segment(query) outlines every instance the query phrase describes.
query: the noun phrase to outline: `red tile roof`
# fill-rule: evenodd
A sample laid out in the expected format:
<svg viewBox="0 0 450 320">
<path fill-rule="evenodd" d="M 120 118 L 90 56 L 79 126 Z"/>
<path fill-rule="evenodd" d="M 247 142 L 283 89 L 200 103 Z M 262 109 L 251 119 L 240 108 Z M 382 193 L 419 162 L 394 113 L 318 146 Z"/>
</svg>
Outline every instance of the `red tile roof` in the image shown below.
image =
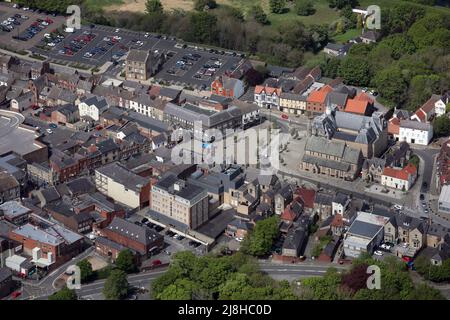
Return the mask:
<svg viewBox="0 0 450 320">
<path fill-rule="evenodd" d="M 383 172 L 383 175 L 403 180 L 408 180 L 411 175 L 415 175 L 417 171 L 416 167 L 412 164 L 409 164 L 402 169 L 395 169 L 390 167 L 386 167 Z"/>
<path fill-rule="evenodd" d="M 305 208 L 310 208 L 311 210 L 314 206 L 314 204 L 315 196 L 316 192 L 313 190 L 302 188 L 298 188 L 295 193 L 299 196 L 295 199 L 301 201 L 302 201 Z"/>
<path fill-rule="evenodd" d="M 400 119 L 396 118 L 391 118 L 388 122 L 388 133 L 391 134 L 399 134 L 400 124 Z"/>
<path fill-rule="evenodd" d="M 347 102 L 346 106 L 344 110 L 346 112 L 358 114 L 363 115 L 365 115 L 368 107 L 369 105 L 367 100 L 357 100 L 356 98 L 354 99 L 348 99 Z"/>
<path fill-rule="evenodd" d="M 344 226 L 344 221 L 342 215 L 338 214 L 336 214 L 333 219 L 330 225 L 336 227 L 340 227 Z"/>
<path fill-rule="evenodd" d="M 419 110 L 421 109 L 426 113 L 428 113 L 434 109 L 436 101 L 440 100 L 439 99 L 439 97 L 433 96 L 423 104 Z"/>
<path fill-rule="evenodd" d="M 256 94 L 260 94 L 264 91 L 267 94 L 271 95 L 274 93 L 279 96 L 281 95 L 281 90 L 280 88 L 276 88 L 265 86 L 257 85 L 255 88 L 255 92 Z"/>
<path fill-rule="evenodd" d="M 427 116 L 425 112 L 421 109 L 420 109 L 416 111 L 413 116 L 415 115 L 419 118 L 420 122 L 426 122 L 427 118 Z"/>
<path fill-rule="evenodd" d="M 327 96 L 329 92 L 333 91 L 332 87 L 331 87 L 327 85 L 317 90 L 311 92 L 307 99 L 307 102 L 320 103 L 324 103 Z"/>
<path fill-rule="evenodd" d="M 373 99 L 370 98 L 366 93 L 362 92 L 361 92 L 353 99 L 361 101 L 366 101 L 370 104 L 373 104 L 374 103 Z"/>
<path fill-rule="evenodd" d="M 292 222 L 296 220 L 297 216 L 291 209 L 291 205 L 288 205 L 284 210 L 281 215 L 280 219 L 286 221 L 290 221 Z"/>
</svg>

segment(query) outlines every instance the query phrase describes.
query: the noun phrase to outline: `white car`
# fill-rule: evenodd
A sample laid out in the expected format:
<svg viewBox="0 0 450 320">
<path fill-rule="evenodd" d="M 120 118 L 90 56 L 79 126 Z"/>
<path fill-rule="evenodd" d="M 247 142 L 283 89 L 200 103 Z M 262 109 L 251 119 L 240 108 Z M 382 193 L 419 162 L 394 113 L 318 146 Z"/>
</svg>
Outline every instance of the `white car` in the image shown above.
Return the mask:
<svg viewBox="0 0 450 320">
<path fill-rule="evenodd" d="M 383 252 L 382 252 L 378 250 L 374 251 L 374 254 L 378 256 L 383 256 Z"/>
<path fill-rule="evenodd" d="M 48 26 L 50 24 L 48 22 L 44 21 L 40 23 L 44 26 Z"/>
<path fill-rule="evenodd" d="M 104 41 L 108 42 L 109 40 L 110 42 L 110 38 L 108 37 L 104 37 L 103 40 Z"/>
<path fill-rule="evenodd" d="M 24 12 L 25 11 L 28 11 L 29 9 L 29 7 L 23 7 Z"/>
<path fill-rule="evenodd" d="M 121 32 L 120 31 L 120 29 L 118 27 L 116 30 L 115 28 L 115 33 Z"/>
<path fill-rule="evenodd" d="M 52 36 L 48 33 L 47 33 L 43 35 L 45 36 L 44 37 L 48 39 L 49 38 Z"/>
<path fill-rule="evenodd" d="M 235 239 L 239 242 L 242 242 L 243 240 L 243 238 L 241 237 L 239 237 Z"/>
<path fill-rule="evenodd" d="M 88 58 L 92 57 L 92 54 L 89 52 L 88 52 L 84 54 L 84 57 Z"/>
<path fill-rule="evenodd" d="M 398 204 L 396 204 L 392 207 L 397 210 L 402 210 L 403 208 L 404 207 Z"/>
<path fill-rule="evenodd" d="M 120 40 L 123 38 L 119 36 L 113 36 L 114 39 L 119 41 Z"/>
<path fill-rule="evenodd" d="M 54 132 L 50 129 L 46 129 L 46 131 L 48 134 L 52 134 Z"/>
<path fill-rule="evenodd" d="M 145 33 L 144 37 L 147 38 L 151 35 L 149 33 Z"/>
<path fill-rule="evenodd" d="M 47 46 L 52 47 L 56 46 L 55 45 L 55 43 L 51 42 L 47 44 Z"/>
</svg>

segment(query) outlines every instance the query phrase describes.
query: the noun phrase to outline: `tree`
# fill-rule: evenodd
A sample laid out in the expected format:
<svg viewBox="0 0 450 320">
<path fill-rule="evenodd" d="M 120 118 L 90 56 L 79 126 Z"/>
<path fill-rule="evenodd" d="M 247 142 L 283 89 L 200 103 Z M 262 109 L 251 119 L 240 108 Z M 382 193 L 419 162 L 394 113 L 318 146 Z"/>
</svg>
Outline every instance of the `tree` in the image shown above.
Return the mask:
<svg viewBox="0 0 450 320">
<path fill-rule="evenodd" d="M 217 7 L 217 4 L 215 0 L 195 0 L 194 3 L 194 9 L 198 11 L 202 11 L 206 8 L 211 9 L 213 9 Z"/>
<path fill-rule="evenodd" d="M 408 297 L 409 300 L 446 300 L 445 298 L 439 290 L 432 287 L 424 283 L 421 283 L 412 291 Z"/>
<path fill-rule="evenodd" d="M 190 17 L 190 32 L 186 35 L 188 35 L 188 41 L 206 43 L 213 43 L 216 38 L 217 34 L 217 17 L 207 12 L 193 12 Z"/>
<path fill-rule="evenodd" d="M 92 268 L 92 264 L 86 259 L 83 259 L 76 264 L 80 269 L 80 279 L 81 283 L 83 283 L 87 282 L 93 278 L 94 272 Z"/>
<path fill-rule="evenodd" d="M 192 300 L 196 285 L 195 283 L 189 280 L 185 279 L 178 279 L 172 284 L 166 287 L 161 294 L 159 294 L 157 298 L 161 300 Z"/>
<path fill-rule="evenodd" d="M 410 164 L 414 165 L 417 169 L 419 168 L 420 160 L 418 156 L 416 155 L 412 155 L 414 156 L 411 156 L 409 161 L 407 162 Z"/>
<path fill-rule="evenodd" d="M 286 1 L 284 0 L 269 0 L 269 4 L 271 12 L 274 13 L 279 14 L 284 13 L 285 9 Z"/>
<path fill-rule="evenodd" d="M 450 135 L 450 120 L 448 116 L 444 114 L 444 115 L 435 118 L 434 123 L 433 121 L 433 126 L 435 134 L 437 137 L 441 137 Z"/>
<path fill-rule="evenodd" d="M 137 268 L 134 257 L 132 253 L 129 249 L 124 249 L 126 250 L 123 250 L 119 253 L 115 262 L 116 267 L 121 270 L 127 273 L 131 273 L 136 271 Z"/>
<path fill-rule="evenodd" d="M 253 231 L 244 240 L 243 249 L 252 255 L 257 256 L 262 256 L 269 253 L 274 241 L 278 235 L 279 229 L 279 221 L 277 216 L 273 216 L 257 222 Z"/>
<path fill-rule="evenodd" d="M 349 28 L 355 28 L 357 24 L 357 14 L 353 13 L 352 8 L 351 6 L 347 5 L 342 9 L 340 14 L 341 16 L 342 17 L 346 19 L 347 23 Z"/>
<path fill-rule="evenodd" d="M 152 14 L 159 13 L 157 14 L 163 13 L 163 7 L 160 0 L 147 0 L 146 3 L 146 11 L 148 14 Z"/>
<path fill-rule="evenodd" d="M 381 97 L 387 100 L 391 105 L 396 106 L 401 105 L 405 100 L 408 84 L 403 77 L 403 73 L 401 69 L 396 65 L 392 65 L 384 69 L 383 69 L 376 73 L 373 79 L 373 83 L 376 87 Z"/>
<path fill-rule="evenodd" d="M 369 276 L 367 273 L 368 264 L 360 264 L 360 265 L 354 266 L 349 273 L 344 274 L 342 277 L 342 286 L 347 289 L 354 293 L 361 289 L 366 288 L 367 284 L 367 280 Z"/>
<path fill-rule="evenodd" d="M 47 299 L 52 300 L 78 300 L 78 297 L 75 291 L 75 290 L 68 289 L 65 285 L 62 289 L 55 293 L 48 297 L 50 298 Z"/>
<path fill-rule="evenodd" d="M 339 67 L 339 75 L 343 77 L 347 83 L 351 85 L 362 86 L 367 86 L 371 79 L 371 72 L 370 67 L 366 59 L 359 57 L 348 56 L 343 59 L 342 60 Z"/>
<path fill-rule="evenodd" d="M 106 299 L 111 300 L 117 300 L 122 299 L 128 295 L 128 289 L 129 285 L 127 280 L 127 276 L 125 272 L 121 270 L 113 270 L 110 275 L 107 279 L 104 285 L 103 293 Z"/>
<path fill-rule="evenodd" d="M 314 4 L 309 0 L 296 0 L 295 5 L 295 10 L 298 15 L 303 16 L 308 16 L 314 14 L 315 12 Z"/>
<path fill-rule="evenodd" d="M 341 9 L 347 6 L 354 7 L 358 5 L 358 1 L 356 0 L 328 0 L 329 4 L 329 7 L 334 8 Z"/>
<path fill-rule="evenodd" d="M 269 21 L 266 14 L 261 6 L 262 5 L 254 5 L 250 10 L 250 15 L 259 23 L 263 25 L 269 24 Z"/>
</svg>

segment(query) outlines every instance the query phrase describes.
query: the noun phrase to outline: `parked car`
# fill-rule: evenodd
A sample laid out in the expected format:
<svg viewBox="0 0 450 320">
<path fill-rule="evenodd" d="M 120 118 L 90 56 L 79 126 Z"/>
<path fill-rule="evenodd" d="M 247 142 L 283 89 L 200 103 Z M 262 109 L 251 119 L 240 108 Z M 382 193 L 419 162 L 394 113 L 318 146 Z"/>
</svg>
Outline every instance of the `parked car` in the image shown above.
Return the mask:
<svg viewBox="0 0 450 320">
<path fill-rule="evenodd" d="M 153 261 L 152 262 L 152 266 L 157 266 L 162 264 L 162 262 L 158 259 Z"/>
<path fill-rule="evenodd" d="M 16 299 L 17 298 L 22 294 L 21 291 L 14 291 L 11 295 L 13 299 Z"/>
<path fill-rule="evenodd" d="M 374 251 L 374 254 L 378 256 L 383 256 L 383 252 L 379 250 L 375 250 L 377 251 Z"/>
</svg>

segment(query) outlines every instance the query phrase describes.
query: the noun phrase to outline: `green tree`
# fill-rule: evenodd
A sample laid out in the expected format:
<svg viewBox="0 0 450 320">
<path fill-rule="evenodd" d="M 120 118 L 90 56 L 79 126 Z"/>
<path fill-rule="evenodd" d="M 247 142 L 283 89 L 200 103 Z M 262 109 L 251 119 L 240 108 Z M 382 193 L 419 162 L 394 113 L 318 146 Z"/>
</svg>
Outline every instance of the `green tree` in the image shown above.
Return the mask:
<svg viewBox="0 0 450 320">
<path fill-rule="evenodd" d="M 353 14 L 352 7 L 348 5 L 342 9 L 340 13 L 341 17 L 345 18 L 347 22 L 347 27 L 350 28 L 355 28 L 357 24 L 357 16 L 360 16 L 354 13 Z"/>
<path fill-rule="evenodd" d="M 127 273 L 131 273 L 136 271 L 137 268 L 134 257 L 132 253 L 129 249 L 124 249 L 126 250 L 123 250 L 119 253 L 115 262 L 115 264 L 117 268 Z"/>
<path fill-rule="evenodd" d="M 76 264 L 80 269 L 80 280 L 82 284 L 91 280 L 94 274 L 93 267 L 92 269 L 92 265 L 87 259 L 83 259 Z"/>
<path fill-rule="evenodd" d="M 339 67 L 339 75 L 345 79 L 346 83 L 351 85 L 362 86 L 366 86 L 370 83 L 371 77 L 371 72 L 370 67 L 366 59 L 359 57 L 348 56 L 343 59 L 342 60 Z"/>
<path fill-rule="evenodd" d="M 75 290 L 68 289 L 65 285 L 62 289 L 55 293 L 48 297 L 50 298 L 47 299 L 52 300 L 78 300 L 78 297 L 75 291 Z"/>
<path fill-rule="evenodd" d="M 121 270 L 113 270 L 110 275 L 107 279 L 104 285 L 103 294 L 107 300 L 117 300 L 122 299 L 128 295 L 128 289 L 129 285 L 127 280 L 127 276 L 125 272 Z"/>
<path fill-rule="evenodd" d="M 434 132 L 437 137 L 441 137 L 450 135 L 450 120 L 448 116 L 446 115 L 441 115 L 443 116 L 436 117 L 433 122 L 433 124 Z"/>
<path fill-rule="evenodd" d="M 273 13 L 280 14 L 285 12 L 286 0 L 269 0 L 270 11 Z"/>
<path fill-rule="evenodd" d="M 250 10 L 250 15 L 259 23 L 263 25 L 265 25 L 269 24 L 269 21 L 266 14 L 261 6 L 261 5 L 258 4 L 253 6 L 252 7 Z"/>
<path fill-rule="evenodd" d="M 341 9 L 347 6 L 354 7 L 358 5 L 358 1 L 356 0 L 328 0 L 329 4 L 329 7 L 334 8 Z"/>
<path fill-rule="evenodd" d="M 215 0 L 194 0 L 194 9 L 198 11 L 202 11 L 206 8 L 211 9 L 213 9 L 217 7 L 217 4 Z"/>
<path fill-rule="evenodd" d="M 307 16 L 311 15 L 315 13 L 315 10 L 313 2 L 309 0 L 296 0 L 295 5 L 295 10 L 298 15 L 303 16 Z"/>
<path fill-rule="evenodd" d="M 408 162 L 409 164 L 413 164 L 417 169 L 419 168 L 420 160 L 418 156 L 416 155 L 412 155 L 414 156 L 411 156 L 409 161 Z"/>
<path fill-rule="evenodd" d="M 188 34 L 188 41 L 206 43 L 213 43 L 216 38 L 217 34 L 217 17 L 207 12 L 193 12 L 190 17 L 190 31 Z"/>
<path fill-rule="evenodd" d="M 439 290 L 432 287 L 424 283 L 421 283 L 409 294 L 408 299 L 411 300 L 446 300 L 446 299 Z"/>
<path fill-rule="evenodd" d="M 254 229 L 244 240 L 243 246 L 243 250 L 255 256 L 262 256 L 269 253 L 274 241 L 277 237 L 279 232 L 279 220 L 277 216 L 273 216 L 257 222 Z"/>
<path fill-rule="evenodd" d="M 149 14 L 155 14 L 155 13 L 159 14 L 163 13 L 163 7 L 160 0 L 147 0 L 146 3 L 146 12 Z"/>
<path fill-rule="evenodd" d="M 189 280 L 185 279 L 178 279 L 173 283 L 166 287 L 161 294 L 159 294 L 157 298 L 161 300 L 192 300 L 196 285 L 195 283 Z"/>
<path fill-rule="evenodd" d="M 396 106 L 401 105 L 405 100 L 408 84 L 403 77 L 402 71 L 397 65 L 392 65 L 376 73 L 373 79 L 373 82 L 377 89 L 381 97 L 387 100 L 391 105 Z"/>
</svg>

